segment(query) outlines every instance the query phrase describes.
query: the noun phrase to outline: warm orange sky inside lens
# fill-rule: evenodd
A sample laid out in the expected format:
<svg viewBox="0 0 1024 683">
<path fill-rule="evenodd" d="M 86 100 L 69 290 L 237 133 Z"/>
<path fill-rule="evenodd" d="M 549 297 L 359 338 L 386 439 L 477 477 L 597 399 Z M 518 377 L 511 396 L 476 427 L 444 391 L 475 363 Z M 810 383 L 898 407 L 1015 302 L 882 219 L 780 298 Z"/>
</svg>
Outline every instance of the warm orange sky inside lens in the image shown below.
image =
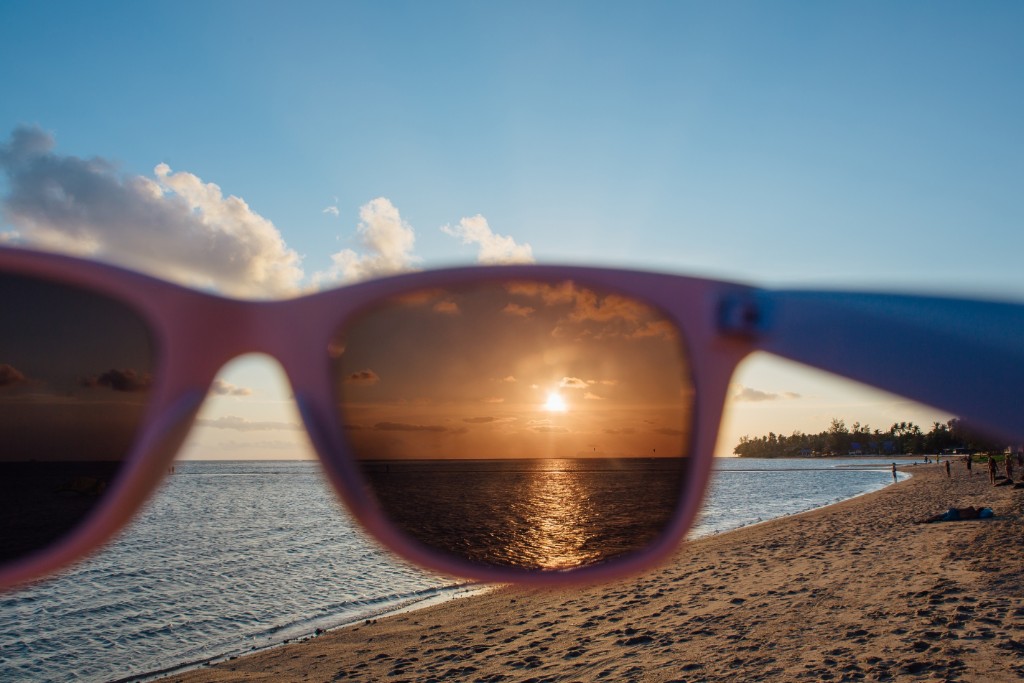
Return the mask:
<svg viewBox="0 0 1024 683">
<path fill-rule="evenodd" d="M 667 457 L 684 455 L 692 411 L 690 375 L 676 330 L 660 313 L 630 298 L 595 291 L 568 283 L 514 282 L 461 291 L 422 291 L 367 312 L 339 334 L 334 343 L 340 402 L 348 437 L 362 459 L 424 458 Z"/>
</svg>

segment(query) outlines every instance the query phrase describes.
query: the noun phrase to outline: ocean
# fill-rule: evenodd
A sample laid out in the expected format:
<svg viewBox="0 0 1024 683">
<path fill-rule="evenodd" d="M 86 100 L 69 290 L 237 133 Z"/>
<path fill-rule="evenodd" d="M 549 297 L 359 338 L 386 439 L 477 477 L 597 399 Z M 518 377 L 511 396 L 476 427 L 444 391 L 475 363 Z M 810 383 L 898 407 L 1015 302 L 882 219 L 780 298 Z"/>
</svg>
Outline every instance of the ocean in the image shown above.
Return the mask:
<svg viewBox="0 0 1024 683">
<path fill-rule="evenodd" d="M 87 560 L 44 582 L 0 595 L 0 681 L 38 681 L 69 680 L 94 682 L 141 679 L 152 673 L 258 649 L 409 606 L 459 595 L 480 588 L 412 567 L 380 548 L 349 520 L 314 461 L 181 462 L 139 516 L 115 541 Z M 826 505 L 892 484 L 888 460 L 853 458 L 841 460 L 803 460 L 719 459 L 701 518 L 690 537 L 712 534 Z"/>
</svg>

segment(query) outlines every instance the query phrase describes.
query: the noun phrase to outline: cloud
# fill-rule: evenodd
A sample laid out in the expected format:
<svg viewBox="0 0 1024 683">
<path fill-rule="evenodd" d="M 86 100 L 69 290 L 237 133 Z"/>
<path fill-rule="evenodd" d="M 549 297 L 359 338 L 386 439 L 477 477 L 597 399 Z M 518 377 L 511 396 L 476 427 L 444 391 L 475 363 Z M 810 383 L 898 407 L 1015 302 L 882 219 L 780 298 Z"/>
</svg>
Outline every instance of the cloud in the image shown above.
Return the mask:
<svg viewBox="0 0 1024 683">
<path fill-rule="evenodd" d="M 8 364 L 0 364 L 0 387 L 3 387 L 21 383 L 26 381 L 26 376 L 20 371 Z"/>
<path fill-rule="evenodd" d="M 224 196 L 220 187 L 186 171 L 175 173 L 165 164 L 156 165 L 153 177 L 121 173 L 110 160 L 56 154 L 54 137 L 37 127 L 17 127 L 6 143 L 0 143 L 0 170 L 7 176 L 9 192 L 3 199 L 4 215 L 17 231 L 17 241 L 35 247 L 92 256 L 114 261 L 192 286 L 216 289 L 239 296 L 281 296 L 296 292 L 303 275 L 298 254 L 287 247 L 276 227 L 237 196 Z"/>
<path fill-rule="evenodd" d="M 521 281 L 523 282 L 510 282 L 505 285 L 505 289 L 509 294 L 541 299 L 544 304 L 550 306 L 569 303 L 573 302 L 577 294 L 575 284 L 569 280 L 554 285 L 537 282 Z"/>
<path fill-rule="evenodd" d="M 516 383 L 517 379 L 513 376 L 512 375 L 508 375 L 502 379 L 503 382 L 510 383 Z"/>
<path fill-rule="evenodd" d="M 80 380 L 81 385 L 87 387 L 107 387 L 115 391 L 130 392 L 136 392 L 148 390 L 152 383 L 152 376 L 147 373 L 140 373 L 132 369 L 121 370 L 112 369 L 97 376 Z"/>
<path fill-rule="evenodd" d="M 580 389 L 584 389 L 588 387 L 588 382 L 579 378 L 566 376 L 561 379 L 559 383 L 559 388 Z"/>
<path fill-rule="evenodd" d="M 441 227 L 441 232 L 460 239 L 465 244 L 478 244 L 477 262 L 485 264 L 533 263 L 532 247 L 528 244 L 518 244 L 512 237 L 495 234 L 490 228 L 485 218 L 479 214 L 475 216 L 462 218 L 456 226 L 445 225 Z"/>
<path fill-rule="evenodd" d="M 373 429 L 384 431 L 402 431 L 425 432 L 435 432 L 437 433 L 450 431 L 448 428 L 442 425 L 424 425 L 390 422 L 379 422 L 374 425 Z"/>
<path fill-rule="evenodd" d="M 252 421 L 239 416 L 223 416 L 213 420 L 205 418 L 197 419 L 196 424 L 217 429 L 222 429 L 242 431 L 302 430 L 302 426 L 296 423 L 276 421 Z"/>
<path fill-rule="evenodd" d="M 368 279 L 410 270 L 420 259 L 412 254 L 415 241 L 415 233 L 412 227 L 402 219 L 397 208 L 386 197 L 377 197 L 360 208 L 360 222 L 357 228 L 364 251 L 362 255 L 351 249 L 346 249 L 331 255 L 332 265 L 328 270 L 313 275 L 313 281 L 320 286 Z"/>
<path fill-rule="evenodd" d="M 221 441 L 216 444 L 216 449 L 220 451 L 246 451 L 247 457 L 250 457 L 254 449 L 267 450 L 296 451 L 297 445 L 294 441 L 274 440 L 242 441 L 232 441 Z"/>
<path fill-rule="evenodd" d="M 636 430 L 633 428 L 609 428 L 603 430 L 605 433 L 613 435 L 631 435 L 636 433 Z"/>
<path fill-rule="evenodd" d="M 492 404 L 503 403 L 505 399 L 502 397 L 489 397 L 482 399 L 482 403 L 488 403 Z"/>
<path fill-rule="evenodd" d="M 474 417 L 472 418 L 463 418 L 463 422 L 474 424 L 483 424 L 493 422 L 498 418 L 492 417 Z"/>
<path fill-rule="evenodd" d="M 796 399 L 801 397 L 800 394 L 792 392 L 783 392 L 779 393 L 767 392 L 741 385 L 735 385 L 735 390 L 732 396 L 733 400 L 739 402 L 753 402 L 768 401 L 784 399 Z"/>
<path fill-rule="evenodd" d="M 593 400 L 605 400 L 600 396 L 588 391 L 584 395 L 584 399 Z"/>
<path fill-rule="evenodd" d="M 534 307 L 524 306 L 514 303 L 509 303 L 502 309 L 502 313 L 509 315 L 525 318 L 530 317 L 535 311 Z"/>
<path fill-rule="evenodd" d="M 540 433 L 568 433 L 569 429 L 564 427 L 558 426 L 535 426 L 530 428 L 532 431 Z"/>
<path fill-rule="evenodd" d="M 339 202 L 338 197 L 334 196 L 333 199 L 333 203 L 322 210 L 322 213 L 331 215 L 335 217 L 340 217 L 340 211 L 338 205 Z"/>
<path fill-rule="evenodd" d="M 245 387 L 240 387 L 219 379 L 215 379 L 210 388 L 210 393 L 222 396 L 247 396 L 252 394 L 252 390 Z"/>
<path fill-rule="evenodd" d="M 277 298 L 292 296 L 312 286 L 323 287 L 412 270 L 422 260 L 414 254 L 415 232 L 387 197 L 377 197 L 359 208 L 358 247 L 333 253 L 330 267 L 306 277 L 299 254 L 289 247 L 273 223 L 252 209 L 240 196 L 225 195 L 219 186 L 187 171 L 173 171 L 165 162 L 155 166 L 151 176 L 123 172 L 112 162 L 101 157 L 84 158 L 56 153 L 54 136 L 38 127 L 18 126 L 0 146 L 0 174 L 6 175 L 6 195 L 0 199 L 0 207 L 11 229 L 0 234 L 0 244 L 10 243 L 92 257 L 115 262 L 190 286 L 242 297 Z M 481 215 L 441 229 L 479 248 L 478 260 L 483 263 L 533 262 L 531 247 L 493 233 Z M 338 198 L 321 212 L 340 217 Z"/>
<path fill-rule="evenodd" d="M 365 369 L 348 375 L 344 380 L 344 384 L 365 385 L 374 385 L 380 381 L 380 377 L 371 369 Z"/>
<path fill-rule="evenodd" d="M 461 312 L 457 303 L 449 300 L 445 300 L 437 303 L 431 308 L 436 312 L 448 315 L 457 315 Z"/>
<path fill-rule="evenodd" d="M 546 307 L 571 305 L 572 309 L 561 319 L 552 331 L 553 336 L 566 336 L 579 333 L 582 329 L 584 334 L 596 334 L 594 338 L 619 337 L 630 339 L 660 338 L 674 342 L 678 336 L 676 326 L 654 309 L 633 298 L 611 293 L 599 293 L 587 288 L 578 286 L 570 280 L 554 284 L 525 282 L 508 283 L 505 288 L 509 294 L 539 299 Z M 511 302 L 504 310 L 510 314 L 521 308 L 534 311 Z"/>
<path fill-rule="evenodd" d="M 647 321 L 643 326 L 635 330 L 629 337 L 633 339 L 639 339 L 653 337 L 659 337 L 666 340 L 673 341 L 677 339 L 678 333 L 676 326 L 671 322 L 667 320 Z"/>
</svg>

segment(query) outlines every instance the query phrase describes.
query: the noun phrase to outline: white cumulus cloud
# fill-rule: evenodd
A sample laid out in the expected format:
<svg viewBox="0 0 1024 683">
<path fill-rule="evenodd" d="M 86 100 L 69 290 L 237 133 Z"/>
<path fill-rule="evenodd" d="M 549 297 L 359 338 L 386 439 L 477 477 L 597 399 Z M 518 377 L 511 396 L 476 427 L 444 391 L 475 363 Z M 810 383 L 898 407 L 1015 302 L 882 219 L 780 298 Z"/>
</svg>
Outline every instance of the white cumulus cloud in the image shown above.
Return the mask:
<svg viewBox="0 0 1024 683">
<path fill-rule="evenodd" d="M 315 274 L 314 281 L 322 286 L 334 283 L 344 283 L 411 270 L 420 259 L 414 255 L 415 233 L 412 227 L 402 219 L 397 208 L 386 197 L 377 197 L 360 208 L 360 222 L 357 229 L 363 248 L 362 254 L 348 248 L 332 255 L 332 265 L 328 270 Z"/>
<path fill-rule="evenodd" d="M 279 229 L 237 195 L 226 195 L 218 185 L 187 171 L 176 171 L 164 163 L 156 165 L 151 176 L 122 172 L 113 162 L 99 157 L 84 158 L 56 153 L 54 136 L 36 126 L 19 126 L 0 145 L 0 173 L 6 177 L 6 195 L 0 198 L 5 231 L 0 234 L 0 244 L 11 244 L 70 253 L 113 262 L 187 285 L 241 297 L 278 298 L 296 295 L 312 286 L 321 288 L 415 269 L 421 260 L 414 252 L 417 234 L 387 197 L 377 197 L 360 207 L 355 246 L 332 254 L 329 267 L 306 277 L 299 254 L 287 245 Z M 476 215 L 440 230 L 478 248 L 478 261 L 485 264 L 533 262 L 531 245 L 517 243 L 512 237 L 494 234 L 483 215 Z M 529 317 L 533 308 L 518 306 L 504 312 Z M 340 216 L 337 197 L 322 213 Z M 457 313 L 450 305 L 440 312 Z"/>
<path fill-rule="evenodd" d="M 445 225 L 441 227 L 442 232 L 460 239 L 465 244 L 476 244 L 478 248 L 477 262 L 484 264 L 534 263 L 532 248 L 529 244 L 519 244 L 512 237 L 495 234 L 489 226 L 487 220 L 480 214 L 475 216 L 462 218 L 456 226 Z"/>
<path fill-rule="evenodd" d="M 189 285 L 215 289 L 240 296 L 273 297 L 296 293 L 303 275 L 299 255 L 287 246 L 274 224 L 251 209 L 245 201 L 233 195 L 224 196 L 220 187 L 188 172 L 174 172 L 164 163 L 155 167 L 153 177 L 121 173 L 113 163 L 101 158 L 84 158 L 54 153 L 54 137 L 37 127 L 16 127 L 8 141 L 0 144 L 0 170 L 7 176 L 9 192 L 3 200 L 4 215 L 17 232 L 15 241 L 31 246 L 92 256 L 114 261 Z"/>
</svg>

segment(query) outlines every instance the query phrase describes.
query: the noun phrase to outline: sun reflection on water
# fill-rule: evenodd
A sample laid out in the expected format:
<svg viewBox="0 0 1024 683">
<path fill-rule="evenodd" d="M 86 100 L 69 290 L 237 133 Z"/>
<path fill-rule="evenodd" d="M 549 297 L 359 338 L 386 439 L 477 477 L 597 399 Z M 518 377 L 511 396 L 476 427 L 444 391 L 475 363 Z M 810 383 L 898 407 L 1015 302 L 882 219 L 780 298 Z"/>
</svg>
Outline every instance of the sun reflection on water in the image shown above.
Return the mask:
<svg viewBox="0 0 1024 683">
<path fill-rule="evenodd" d="M 588 555 L 585 550 L 589 540 L 587 530 L 594 513 L 587 488 L 577 478 L 561 468 L 552 468 L 548 462 L 537 462 L 538 468 L 530 474 L 526 494 L 518 504 L 522 509 L 526 531 L 520 542 L 519 552 L 530 559 L 532 564 L 545 569 L 554 569 L 579 566 L 587 563 Z"/>
</svg>

